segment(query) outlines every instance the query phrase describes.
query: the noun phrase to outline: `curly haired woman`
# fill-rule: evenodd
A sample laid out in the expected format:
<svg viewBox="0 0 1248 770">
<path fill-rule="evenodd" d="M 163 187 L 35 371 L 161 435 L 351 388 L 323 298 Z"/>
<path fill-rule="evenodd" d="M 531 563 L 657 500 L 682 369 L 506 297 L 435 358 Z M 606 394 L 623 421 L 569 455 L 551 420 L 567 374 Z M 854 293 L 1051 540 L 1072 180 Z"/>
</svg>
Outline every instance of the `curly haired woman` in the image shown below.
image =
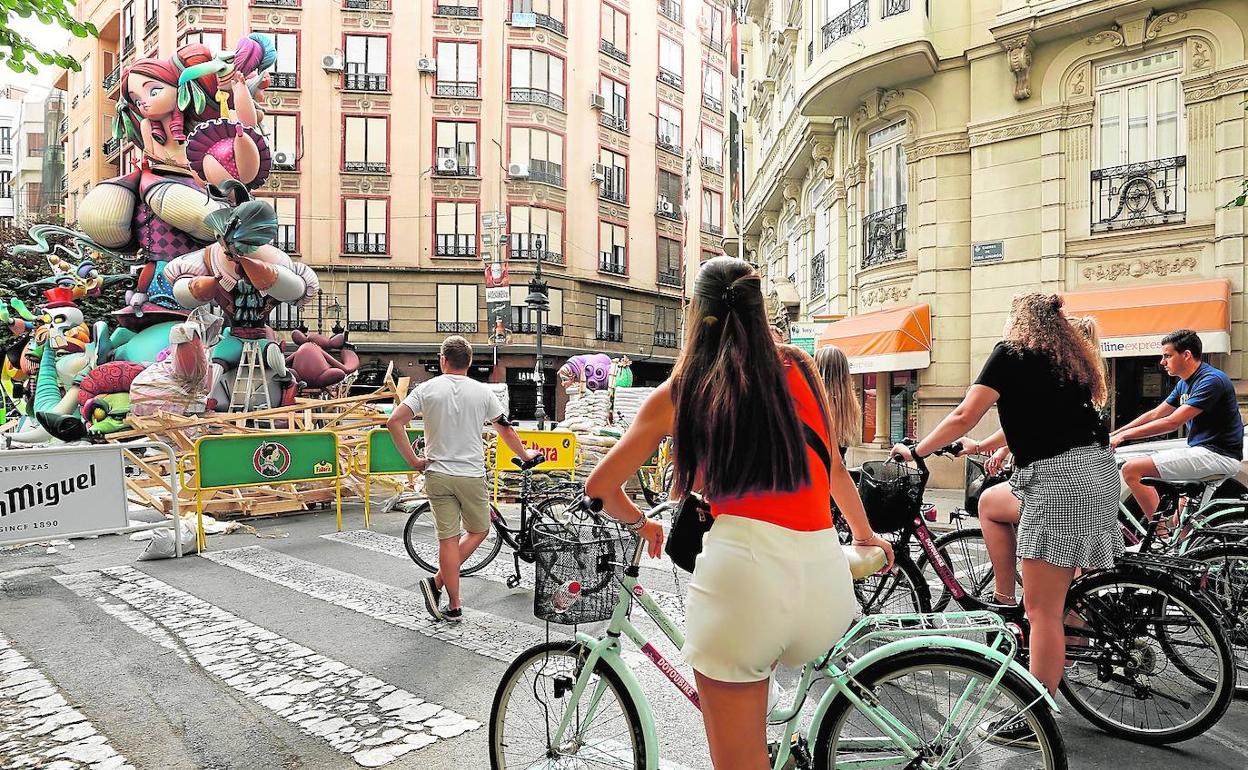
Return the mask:
<svg viewBox="0 0 1248 770">
<path fill-rule="evenodd" d="M 1064 625 L 1065 598 L 1075 570 L 1109 568 L 1123 551 L 1123 540 L 1116 521 L 1120 481 L 1105 427 L 1095 404 L 1106 401 L 1106 380 L 1099 354 L 1063 314 L 1060 296 L 1031 293 L 1014 297 L 1002 342 L 998 343 L 961 403 L 928 435 L 911 448 L 898 444 L 893 451 L 905 459 L 925 456 L 964 435 L 996 404 L 1005 438 L 1015 457 L 1016 470 L 1010 481 L 1022 504 L 1018 533 L 1018 555 L 1023 559 L 1024 601 L 1030 625 L 1030 666 L 1032 673 L 1054 693 L 1062 676 L 1065 657 Z M 1033 740 L 1024 724 L 992 724 L 993 740 L 1025 742 Z"/>
</svg>

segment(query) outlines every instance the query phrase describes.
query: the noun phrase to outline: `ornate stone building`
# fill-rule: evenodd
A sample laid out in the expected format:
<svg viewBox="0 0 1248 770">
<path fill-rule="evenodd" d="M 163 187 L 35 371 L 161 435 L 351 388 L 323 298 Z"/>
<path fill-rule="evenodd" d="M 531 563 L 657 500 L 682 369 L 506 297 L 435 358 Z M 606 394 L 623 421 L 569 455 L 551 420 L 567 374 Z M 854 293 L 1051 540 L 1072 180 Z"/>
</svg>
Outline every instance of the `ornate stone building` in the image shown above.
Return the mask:
<svg viewBox="0 0 1248 770">
<path fill-rule="evenodd" d="M 745 250 L 766 267 L 775 300 L 804 332 L 847 348 L 868 408 L 865 443 L 883 446 L 896 437 L 928 430 L 962 395 L 1000 334 L 1012 295 L 1029 289 L 1063 293 L 1072 309 L 1098 316 L 1109 362 L 1113 417 L 1118 423 L 1155 404 L 1169 386 L 1155 364 L 1162 333 L 1184 325 L 1201 331 L 1213 362 L 1239 380 L 1244 377 L 1245 210 L 1222 208 L 1240 192 L 1246 169 L 1244 100 L 1248 85 L 1248 5 L 1234 0 L 1179 2 L 1120 0 L 752 0 L 743 34 L 747 79 Z"/>
</svg>

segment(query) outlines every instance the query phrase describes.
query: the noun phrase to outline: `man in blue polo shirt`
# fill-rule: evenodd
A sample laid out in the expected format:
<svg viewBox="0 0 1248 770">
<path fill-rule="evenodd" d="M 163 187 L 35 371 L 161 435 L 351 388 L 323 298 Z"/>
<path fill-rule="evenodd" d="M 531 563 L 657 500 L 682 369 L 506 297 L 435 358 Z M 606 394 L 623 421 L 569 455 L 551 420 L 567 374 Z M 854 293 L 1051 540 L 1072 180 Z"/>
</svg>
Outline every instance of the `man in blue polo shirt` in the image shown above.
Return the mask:
<svg viewBox="0 0 1248 770">
<path fill-rule="evenodd" d="M 1141 478 L 1158 477 L 1168 481 L 1196 481 L 1230 477 L 1238 472 L 1243 456 L 1244 425 L 1239 410 L 1234 385 L 1226 374 L 1202 360 L 1202 342 L 1194 331 L 1180 330 L 1163 337 L 1161 364 L 1168 374 L 1180 380 L 1163 403 L 1111 434 L 1111 446 L 1116 447 L 1125 441 L 1171 433 L 1186 423 L 1188 431 L 1187 447 L 1162 451 L 1148 457 L 1133 458 L 1123 466 L 1122 474 L 1145 515 L 1151 517 L 1158 507 L 1159 499 L 1155 489 L 1142 485 Z"/>
</svg>

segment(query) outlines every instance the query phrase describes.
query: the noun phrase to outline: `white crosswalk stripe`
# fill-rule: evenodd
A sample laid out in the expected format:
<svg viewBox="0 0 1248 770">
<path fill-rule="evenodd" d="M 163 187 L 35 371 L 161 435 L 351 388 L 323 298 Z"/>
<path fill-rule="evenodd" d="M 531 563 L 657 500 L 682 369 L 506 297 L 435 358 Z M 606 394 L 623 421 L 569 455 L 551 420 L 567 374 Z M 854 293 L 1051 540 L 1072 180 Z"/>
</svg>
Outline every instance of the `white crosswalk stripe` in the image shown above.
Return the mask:
<svg viewBox="0 0 1248 770">
<path fill-rule="evenodd" d="M 84 597 L 94 601 L 119 620 L 164 646 L 181 650 L 181 657 L 198 665 L 230 687 L 366 767 L 376 767 L 431 744 L 480 728 L 481 724 L 289 640 L 134 569 L 123 567 L 56 577 L 57 581 Z"/>
<path fill-rule="evenodd" d="M 7 769 L 56 767 L 60 770 L 89 767 L 93 770 L 135 770 L 127 761 L 80 711 L 70 705 L 59 689 L 4 637 L 0 635 L 0 765 Z"/>
</svg>

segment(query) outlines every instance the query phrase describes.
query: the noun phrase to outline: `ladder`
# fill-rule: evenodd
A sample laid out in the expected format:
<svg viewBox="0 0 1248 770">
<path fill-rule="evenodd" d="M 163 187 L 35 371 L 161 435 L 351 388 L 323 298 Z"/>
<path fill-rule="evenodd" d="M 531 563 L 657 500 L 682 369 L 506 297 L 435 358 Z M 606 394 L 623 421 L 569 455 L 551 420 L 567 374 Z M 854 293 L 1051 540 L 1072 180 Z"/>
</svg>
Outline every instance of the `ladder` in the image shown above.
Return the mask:
<svg viewBox="0 0 1248 770">
<path fill-rule="evenodd" d="M 271 408 L 266 369 L 262 353 L 262 340 L 243 340 L 239 365 L 236 371 L 234 383 L 231 393 L 229 408 L 231 413 L 267 410 Z M 273 429 L 272 418 L 264 418 L 254 421 L 257 428 L 262 426 L 258 423 L 268 423 L 267 427 Z"/>
</svg>

